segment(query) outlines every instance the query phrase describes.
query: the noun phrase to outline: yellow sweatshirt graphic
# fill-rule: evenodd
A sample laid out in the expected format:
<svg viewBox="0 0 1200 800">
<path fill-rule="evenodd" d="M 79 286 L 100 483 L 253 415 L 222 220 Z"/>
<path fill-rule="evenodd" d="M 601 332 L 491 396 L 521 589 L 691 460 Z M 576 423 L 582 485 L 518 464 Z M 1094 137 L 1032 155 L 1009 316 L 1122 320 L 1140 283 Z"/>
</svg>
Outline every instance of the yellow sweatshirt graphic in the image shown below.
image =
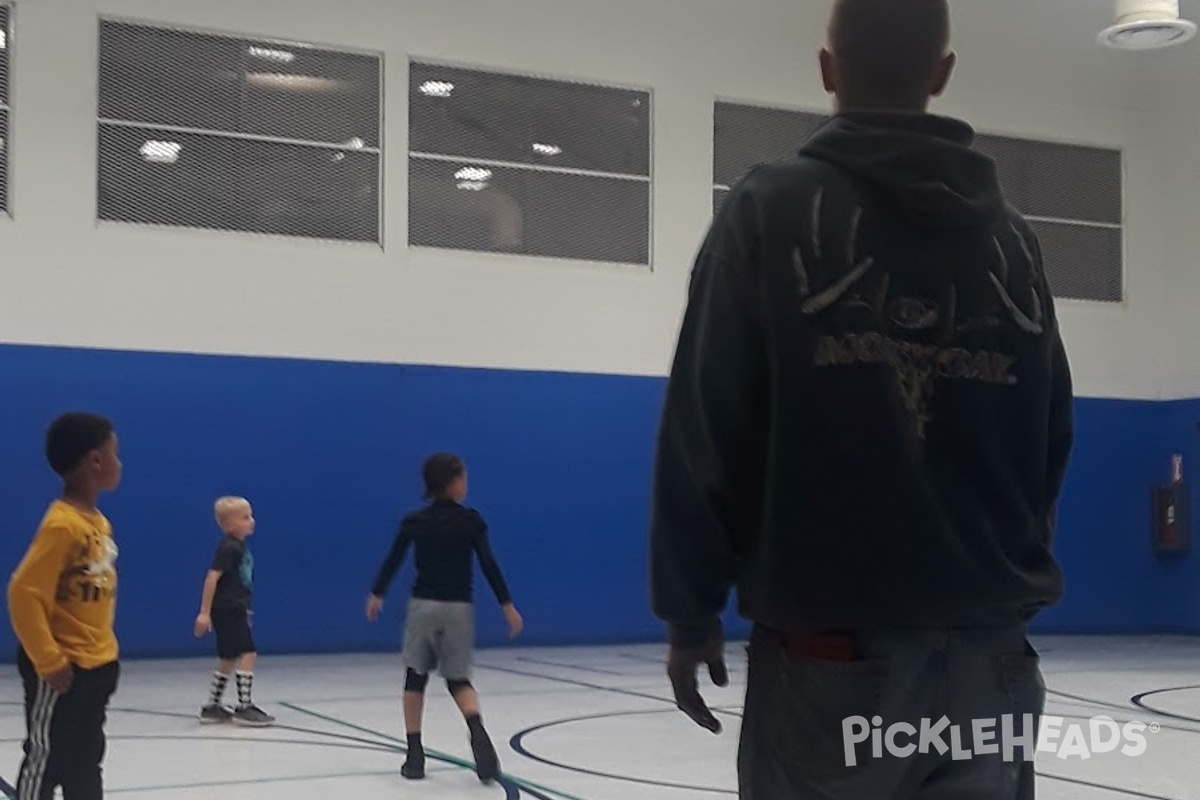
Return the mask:
<svg viewBox="0 0 1200 800">
<path fill-rule="evenodd" d="M 8 589 L 9 610 L 12 626 L 23 648 L 40 675 L 49 675 L 71 664 L 86 669 L 92 669 L 117 660 L 118 646 L 113 628 L 117 586 L 115 565 L 117 550 L 109 521 L 99 512 L 86 512 L 57 499 L 50 506 L 24 558 L 11 577 Z"/>
</svg>

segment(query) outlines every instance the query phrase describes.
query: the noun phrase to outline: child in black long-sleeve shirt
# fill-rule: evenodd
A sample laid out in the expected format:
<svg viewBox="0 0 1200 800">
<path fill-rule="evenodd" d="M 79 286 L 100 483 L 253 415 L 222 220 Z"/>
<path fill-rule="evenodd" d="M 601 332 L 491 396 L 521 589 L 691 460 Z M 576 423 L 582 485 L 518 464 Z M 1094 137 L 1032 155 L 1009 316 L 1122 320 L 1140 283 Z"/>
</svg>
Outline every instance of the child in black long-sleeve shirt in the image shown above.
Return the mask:
<svg viewBox="0 0 1200 800">
<path fill-rule="evenodd" d="M 422 468 L 428 505 L 404 518 L 390 552 L 379 571 L 366 605 L 366 617 L 374 622 L 382 609 L 384 595 L 410 546 L 414 547 L 417 576 L 407 610 L 404 651 L 407 670 L 403 703 L 409 751 L 401 773 L 408 779 L 423 779 L 425 756 L 421 739 L 424 693 L 429 673 L 437 667 L 466 721 L 479 780 L 487 782 L 500 777 L 499 758 L 482 724 L 478 696 L 469 679 L 474 641 L 473 557 L 477 555 L 484 574 L 504 612 L 512 638 L 521 632 L 523 624 L 489 544 L 486 524 L 479 512 L 462 506 L 467 490 L 467 471 L 461 458 L 444 452 L 430 457 Z"/>
</svg>

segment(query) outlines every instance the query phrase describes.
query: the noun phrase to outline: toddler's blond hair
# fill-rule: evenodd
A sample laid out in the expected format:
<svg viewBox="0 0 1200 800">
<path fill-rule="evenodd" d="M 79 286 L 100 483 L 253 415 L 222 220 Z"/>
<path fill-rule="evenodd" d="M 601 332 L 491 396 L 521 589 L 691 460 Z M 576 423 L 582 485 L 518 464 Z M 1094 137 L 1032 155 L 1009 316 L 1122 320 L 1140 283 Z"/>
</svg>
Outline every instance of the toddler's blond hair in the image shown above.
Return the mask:
<svg viewBox="0 0 1200 800">
<path fill-rule="evenodd" d="M 249 501 L 245 498 L 237 496 L 223 496 L 215 501 L 214 506 L 214 513 L 216 520 L 221 527 L 224 528 L 224 521 L 229 513 L 238 509 L 249 507 L 250 505 Z"/>
</svg>

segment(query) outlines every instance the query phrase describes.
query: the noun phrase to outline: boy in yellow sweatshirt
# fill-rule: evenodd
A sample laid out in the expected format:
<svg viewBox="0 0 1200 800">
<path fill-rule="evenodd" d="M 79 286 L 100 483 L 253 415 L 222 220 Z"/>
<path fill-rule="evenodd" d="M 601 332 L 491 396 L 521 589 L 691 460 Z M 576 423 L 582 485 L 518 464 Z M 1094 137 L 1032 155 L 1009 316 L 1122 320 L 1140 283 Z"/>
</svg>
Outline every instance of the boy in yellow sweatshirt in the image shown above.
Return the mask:
<svg viewBox="0 0 1200 800">
<path fill-rule="evenodd" d="M 117 583 L 115 565 L 117 551 L 109 522 L 96 506 L 99 493 L 117 488 L 122 470 L 113 423 L 92 413 L 67 413 L 54 420 L 47 431 L 45 446 L 47 461 L 64 482 L 63 495 L 50 504 L 26 554 L 9 581 L 8 596 L 11 623 L 21 646 L 17 664 L 24 684 L 27 735 L 17 789 L 18 800 L 52 800 L 56 787 L 61 787 L 64 800 L 100 800 L 103 795 L 101 769 L 106 747 L 104 727 L 109 699 L 116 690 L 119 675 L 118 646 L 113 628 Z"/>
</svg>

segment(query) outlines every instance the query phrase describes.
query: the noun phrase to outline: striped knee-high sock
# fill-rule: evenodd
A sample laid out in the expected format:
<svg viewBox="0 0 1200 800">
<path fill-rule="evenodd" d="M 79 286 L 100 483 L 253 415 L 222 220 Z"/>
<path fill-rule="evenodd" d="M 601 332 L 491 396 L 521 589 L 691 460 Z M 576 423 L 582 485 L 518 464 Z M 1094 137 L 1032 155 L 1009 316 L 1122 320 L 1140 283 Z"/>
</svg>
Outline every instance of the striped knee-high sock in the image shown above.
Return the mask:
<svg viewBox="0 0 1200 800">
<path fill-rule="evenodd" d="M 246 708 L 252 706 L 252 696 L 253 672 L 239 671 L 236 672 L 236 677 L 238 696 L 238 708 Z"/>
<path fill-rule="evenodd" d="M 218 671 L 214 671 L 209 700 L 209 705 L 219 705 L 222 701 L 229 678 L 229 675 Z"/>
</svg>

